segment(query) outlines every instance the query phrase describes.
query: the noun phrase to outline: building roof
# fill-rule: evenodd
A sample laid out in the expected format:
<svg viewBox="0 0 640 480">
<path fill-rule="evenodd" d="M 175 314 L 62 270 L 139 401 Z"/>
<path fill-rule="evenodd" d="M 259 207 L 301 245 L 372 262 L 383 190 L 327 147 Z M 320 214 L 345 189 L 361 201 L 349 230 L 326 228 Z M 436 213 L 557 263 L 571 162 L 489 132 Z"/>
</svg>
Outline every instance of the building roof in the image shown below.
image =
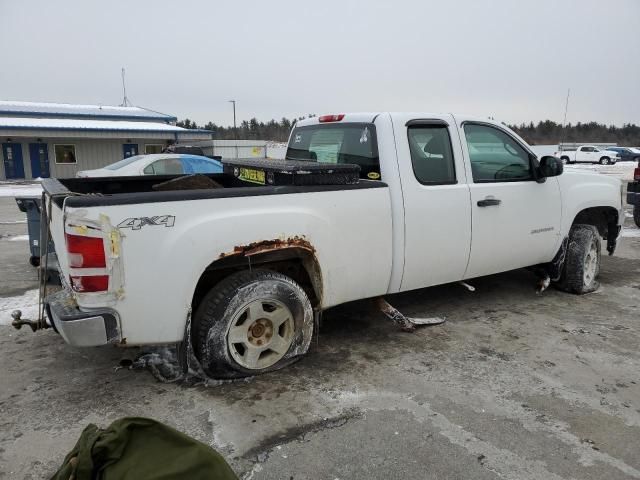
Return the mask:
<svg viewBox="0 0 640 480">
<path fill-rule="evenodd" d="M 0 116 L 0 130 L 54 130 L 58 131 L 69 130 L 77 131 L 128 132 L 193 134 L 210 135 L 214 132 L 207 130 L 187 129 L 166 123 L 137 121 L 107 120 L 85 119 L 53 118 L 5 117 Z"/>
<path fill-rule="evenodd" d="M 4 101 L 0 100 L 0 116 L 5 115 L 31 117 L 38 116 L 52 118 L 62 118 L 66 117 L 83 118 L 105 118 L 125 120 L 146 120 L 168 122 L 174 122 L 178 119 L 174 116 L 165 114 L 141 107 L 131 107 L 100 105 L 82 105 L 59 103 L 25 102 L 23 101 Z"/>
</svg>

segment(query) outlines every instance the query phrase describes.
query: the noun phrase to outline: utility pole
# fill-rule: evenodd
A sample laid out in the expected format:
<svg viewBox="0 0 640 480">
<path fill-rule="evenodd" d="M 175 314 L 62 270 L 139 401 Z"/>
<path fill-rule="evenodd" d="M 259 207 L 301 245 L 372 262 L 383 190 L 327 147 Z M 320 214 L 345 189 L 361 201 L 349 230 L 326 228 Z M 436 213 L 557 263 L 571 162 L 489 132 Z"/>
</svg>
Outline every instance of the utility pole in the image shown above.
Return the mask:
<svg viewBox="0 0 640 480">
<path fill-rule="evenodd" d="M 564 116 L 562 128 L 562 132 L 561 145 L 565 144 L 564 143 L 566 130 L 566 123 L 568 108 L 570 93 L 570 87 L 567 92 L 567 93 Z M 562 147 L 562 146 L 558 147 L 561 151 Z"/>
<path fill-rule="evenodd" d="M 235 144 L 235 148 L 236 158 L 238 158 L 238 152 L 237 137 L 236 116 L 236 100 L 229 100 L 229 102 L 233 104 L 233 127 Z"/>
</svg>

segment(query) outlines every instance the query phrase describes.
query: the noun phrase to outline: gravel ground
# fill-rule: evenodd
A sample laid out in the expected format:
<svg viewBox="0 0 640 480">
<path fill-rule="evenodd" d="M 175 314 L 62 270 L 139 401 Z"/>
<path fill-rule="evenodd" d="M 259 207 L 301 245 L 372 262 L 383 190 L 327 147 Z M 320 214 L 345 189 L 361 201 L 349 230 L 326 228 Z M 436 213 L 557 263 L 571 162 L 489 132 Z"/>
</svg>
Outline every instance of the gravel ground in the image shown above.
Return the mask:
<svg viewBox="0 0 640 480">
<path fill-rule="evenodd" d="M 395 326 L 361 302 L 327 311 L 319 337 L 306 358 L 286 370 L 245 381 L 208 387 L 158 383 L 146 370 L 116 369 L 121 359 L 135 357 L 137 351 L 112 348 L 81 349 L 69 347 L 52 331 L 34 333 L 0 325 L 0 478 L 43 478 L 53 473 L 88 422 L 104 426 L 122 416 L 141 415 L 158 419 L 220 450 L 243 479 L 500 479 L 640 479 L 640 236 L 625 236 L 615 256 L 603 258 L 600 291 L 578 298 L 552 289 L 535 296 L 533 276 L 522 270 L 474 280 L 475 294 L 453 284 L 392 296 L 390 302 L 410 316 L 446 316 L 445 325 L 423 328 L 413 334 L 400 332 Z M 0 198 L 0 301 L 26 293 L 36 286 L 35 272 L 28 264 L 27 243 L 6 238 L 26 234 L 26 224 L 12 223 L 23 218 L 11 198 Z"/>
</svg>

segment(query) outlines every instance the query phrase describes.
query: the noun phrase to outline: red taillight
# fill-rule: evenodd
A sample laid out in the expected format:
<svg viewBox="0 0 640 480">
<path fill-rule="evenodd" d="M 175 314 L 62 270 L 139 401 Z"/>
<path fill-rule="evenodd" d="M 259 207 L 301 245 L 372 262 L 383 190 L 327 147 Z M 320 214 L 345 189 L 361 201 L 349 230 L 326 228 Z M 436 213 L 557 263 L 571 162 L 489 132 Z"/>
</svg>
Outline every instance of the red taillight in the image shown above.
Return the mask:
<svg viewBox="0 0 640 480">
<path fill-rule="evenodd" d="M 70 280 L 71 288 L 76 292 L 84 293 L 85 292 L 91 292 L 108 291 L 109 277 L 108 275 L 95 275 L 93 276 L 70 276 Z"/>
<path fill-rule="evenodd" d="M 106 267 L 103 239 L 101 238 L 83 236 L 66 234 L 67 251 L 69 255 L 69 266 L 73 268 L 102 268 Z"/>
<path fill-rule="evenodd" d="M 640 166 L 636 168 L 635 167 L 634 174 L 634 180 L 636 181 L 640 181 Z"/>
<path fill-rule="evenodd" d="M 335 122 L 343 120 L 345 116 L 345 114 L 335 114 L 331 115 L 322 115 L 318 118 L 320 123 Z"/>
</svg>

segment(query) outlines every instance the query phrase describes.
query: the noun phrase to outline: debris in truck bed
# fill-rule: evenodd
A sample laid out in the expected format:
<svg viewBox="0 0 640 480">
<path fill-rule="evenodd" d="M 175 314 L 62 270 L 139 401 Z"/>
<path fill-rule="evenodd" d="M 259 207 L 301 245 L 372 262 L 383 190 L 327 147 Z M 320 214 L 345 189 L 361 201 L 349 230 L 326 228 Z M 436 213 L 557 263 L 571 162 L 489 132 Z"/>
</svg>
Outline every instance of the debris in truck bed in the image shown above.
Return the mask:
<svg viewBox="0 0 640 480">
<path fill-rule="evenodd" d="M 194 174 L 179 177 L 156 184 L 152 186 L 152 190 L 159 191 L 192 190 L 203 189 L 211 189 L 224 188 L 223 186 L 214 180 L 202 174 Z"/>
</svg>

